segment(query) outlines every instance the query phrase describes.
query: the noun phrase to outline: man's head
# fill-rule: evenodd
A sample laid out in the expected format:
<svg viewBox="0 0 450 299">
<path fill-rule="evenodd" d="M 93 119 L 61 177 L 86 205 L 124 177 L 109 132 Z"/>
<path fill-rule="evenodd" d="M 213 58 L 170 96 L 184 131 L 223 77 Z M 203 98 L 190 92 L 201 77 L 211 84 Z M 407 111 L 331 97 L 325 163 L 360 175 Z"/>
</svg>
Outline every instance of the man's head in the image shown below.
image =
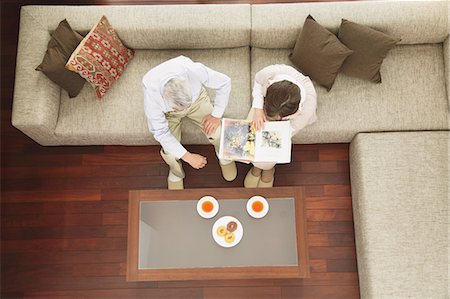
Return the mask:
<svg viewBox="0 0 450 299">
<path fill-rule="evenodd" d="M 295 84 L 286 80 L 276 82 L 270 85 L 267 90 L 264 102 L 264 111 L 266 115 L 269 120 L 280 120 L 284 117 L 295 113 L 298 109 L 299 104 L 301 99 L 300 92 L 300 88 Z"/>
<path fill-rule="evenodd" d="M 190 107 L 192 103 L 192 94 L 191 87 L 188 81 L 181 77 L 174 77 L 166 82 L 163 88 L 163 97 L 164 99 L 174 111 L 181 111 L 186 109 Z"/>
</svg>

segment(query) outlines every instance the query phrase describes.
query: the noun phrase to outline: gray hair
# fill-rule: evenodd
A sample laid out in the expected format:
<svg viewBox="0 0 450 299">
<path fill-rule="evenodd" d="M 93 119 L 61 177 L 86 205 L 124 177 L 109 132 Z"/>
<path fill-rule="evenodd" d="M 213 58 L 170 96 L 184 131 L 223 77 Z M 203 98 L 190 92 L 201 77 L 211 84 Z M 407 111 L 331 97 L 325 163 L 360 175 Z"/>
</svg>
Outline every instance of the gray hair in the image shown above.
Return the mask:
<svg viewBox="0 0 450 299">
<path fill-rule="evenodd" d="M 189 107 L 192 103 L 192 94 L 191 87 L 188 81 L 181 77 L 174 77 L 165 83 L 163 90 L 163 96 L 164 98 L 172 109 L 179 111 L 183 110 Z"/>
</svg>

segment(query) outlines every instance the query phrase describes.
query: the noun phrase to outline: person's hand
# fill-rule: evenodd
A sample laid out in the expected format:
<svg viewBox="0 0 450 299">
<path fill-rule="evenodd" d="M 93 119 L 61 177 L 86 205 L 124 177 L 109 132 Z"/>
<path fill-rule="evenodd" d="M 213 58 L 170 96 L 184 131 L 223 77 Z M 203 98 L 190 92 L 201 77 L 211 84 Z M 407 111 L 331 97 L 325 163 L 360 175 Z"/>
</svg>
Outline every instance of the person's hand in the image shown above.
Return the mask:
<svg viewBox="0 0 450 299">
<path fill-rule="evenodd" d="M 263 109 L 259 109 L 255 108 L 254 111 L 252 126 L 258 131 L 262 129 L 263 126 L 265 121 L 266 121 L 266 117 Z"/>
<path fill-rule="evenodd" d="M 220 119 L 215 117 L 211 115 L 208 115 L 204 117 L 202 121 L 203 128 L 206 135 L 209 136 L 212 134 L 213 134 L 220 124 Z"/>
<path fill-rule="evenodd" d="M 181 159 L 191 165 L 193 168 L 198 169 L 205 167 L 207 163 L 207 158 L 201 155 L 188 152 L 186 154 L 181 157 Z"/>
</svg>

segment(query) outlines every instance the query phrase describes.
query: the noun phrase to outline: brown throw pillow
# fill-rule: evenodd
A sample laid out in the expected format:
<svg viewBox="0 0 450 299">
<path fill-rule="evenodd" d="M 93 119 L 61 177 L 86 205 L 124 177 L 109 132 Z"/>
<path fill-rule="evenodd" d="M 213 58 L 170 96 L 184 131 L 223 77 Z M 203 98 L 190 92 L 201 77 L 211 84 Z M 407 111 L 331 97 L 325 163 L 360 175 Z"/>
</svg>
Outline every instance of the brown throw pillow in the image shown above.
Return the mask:
<svg viewBox="0 0 450 299">
<path fill-rule="evenodd" d="M 85 82 L 85 80 L 79 75 L 66 69 L 65 65 L 73 51 L 77 48 L 78 44 L 83 40 L 83 37 L 72 29 L 66 19 L 62 20 L 51 36 L 51 38 L 48 44 L 46 53 L 41 64 L 35 69 L 42 72 L 51 80 L 65 90 L 66 90 L 71 98 L 77 96 L 81 90 Z"/>
<path fill-rule="evenodd" d="M 387 54 L 401 39 L 394 38 L 386 34 L 363 25 L 359 24 L 343 19 L 338 33 L 338 37 L 343 44 L 354 51 L 352 55 L 346 59 L 341 69 L 342 73 L 351 76 L 371 81 L 377 83 L 381 83 L 380 69 L 383 61 Z"/>
<path fill-rule="evenodd" d="M 346 58 L 354 52 L 349 49 L 339 41 L 335 35 L 319 24 L 309 15 L 305 20 L 304 25 L 293 50 L 289 57 L 295 66 L 304 74 L 310 77 L 318 83 L 330 90 L 334 82 L 340 68 Z"/>
</svg>

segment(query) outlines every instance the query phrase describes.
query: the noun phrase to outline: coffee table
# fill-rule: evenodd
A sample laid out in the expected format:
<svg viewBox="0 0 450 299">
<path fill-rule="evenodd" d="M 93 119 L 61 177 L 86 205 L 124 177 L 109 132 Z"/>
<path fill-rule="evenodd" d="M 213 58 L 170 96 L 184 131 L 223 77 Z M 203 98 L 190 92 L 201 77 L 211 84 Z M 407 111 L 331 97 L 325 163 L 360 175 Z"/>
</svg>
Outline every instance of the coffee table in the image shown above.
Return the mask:
<svg viewBox="0 0 450 299">
<path fill-rule="evenodd" d="M 304 187 L 275 187 L 263 189 L 229 188 L 173 190 L 133 190 L 129 192 L 127 280 L 132 281 L 195 280 L 264 278 L 302 278 L 309 277 L 309 263 L 306 233 L 306 219 L 304 207 Z M 244 230 L 242 240 L 235 247 L 227 248 L 219 246 L 212 237 L 212 228 L 216 220 L 223 216 L 234 216 L 241 222 Z M 211 195 L 217 199 L 220 206 L 218 214 L 209 220 L 199 216 L 196 208 L 197 200 L 206 195 Z M 266 198 L 270 206 L 268 214 L 260 219 L 253 218 L 247 213 L 246 206 L 247 200 L 256 194 Z"/>
</svg>

